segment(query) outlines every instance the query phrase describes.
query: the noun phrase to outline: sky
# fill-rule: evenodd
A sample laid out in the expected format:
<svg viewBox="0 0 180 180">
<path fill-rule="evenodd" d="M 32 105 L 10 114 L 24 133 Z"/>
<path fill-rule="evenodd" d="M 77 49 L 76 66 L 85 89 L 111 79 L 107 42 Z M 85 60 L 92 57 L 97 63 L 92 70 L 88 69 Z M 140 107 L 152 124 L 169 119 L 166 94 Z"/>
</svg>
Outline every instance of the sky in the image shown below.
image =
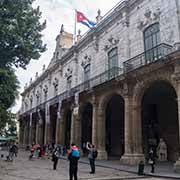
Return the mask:
<svg viewBox="0 0 180 180">
<path fill-rule="evenodd" d="M 105 15 L 108 11 L 122 0 L 36 0 L 33 5 L 33 7 L 40 6 L 40 10 L 42 13 L 42 22 L 46 19 L 47 25 L 46 29 L 42 32 L 43 36 L 43 41 L 47 46 L 47 51 L 42 54 L 39 60 L 31 60 L 30 64 L 28 65 L 26 70 L 19 68 L 16 70 L 16 74 L 20 83 L 20 90 L 19 88 L 20 93 L 23 92 L 25 84 L 28 83 L 31 77 L 34 79 L 37 71 L 39 75 L 41 74 L 43 65 L 47 67 L 53 55 L 55 48 L 55 37 L 59 34 L 61 25 L 64 24 L 64 30 L 68 32 L 73 33 L 74 31 L 75 17 L 75 9 L 83 13 L 91 20 L 95 21 L 97 14 L 98 9 L 102 10 L 101 11 L 101 16 Z M 20 109 L 21 105 L 21 97 L 19 94 L 19 98 L 16 100 L 15 104 L 11 111 L 15 113 Z M 79 28 L 82 32 L 81 34 L 85 33 L 89 29 L 85 26 L 77 23 L 77 32 Z"/>
</svg>

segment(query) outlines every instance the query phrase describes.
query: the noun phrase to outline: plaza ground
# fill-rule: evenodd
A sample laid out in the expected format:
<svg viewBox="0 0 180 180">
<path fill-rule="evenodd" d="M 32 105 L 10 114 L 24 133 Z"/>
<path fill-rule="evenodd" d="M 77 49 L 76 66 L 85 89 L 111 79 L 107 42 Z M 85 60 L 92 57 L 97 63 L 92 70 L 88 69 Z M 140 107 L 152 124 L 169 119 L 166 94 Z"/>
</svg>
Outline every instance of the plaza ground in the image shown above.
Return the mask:
<svg viewBox="0 0 180 180">
<path fill-rule="evenodd" d="M 13 162 L 9 162 L 5 161 L 5 158 L 1 158 L 0 161 L 0 180 L 68 180 L 69 178 L 68 174 L 69 162 L 65 159 L 60 159 L 57 168 L 57 170 L 52 170 L 52 163 L 51 159 L 40 159 L 28 160 L 28 158 L 29 152 L 25 151 L 20 151 L 17 158 L 15 158 Z M 120 167 L 114 164 L 116 163 L 111 163 L 110 161 L 109 165 L 112 164 L 112 166 L 108 167 L 107 163 L 106 163 L 102 161 L 97 161 L 96 174 L 93 175 L 88 173 L 90 170 L 89 165 L 86 158 L 82 158 L 79 163 L 79 168 L 78 172 L 79 180 L 106 180 L 121 179 L 154 180 L 163 180 L 167 179 L 162 177 L 160 178 L 157 177 L 139 176 L 135 173 L 127 172 L 129 169 L 130 171 L 132 167 L 129 168 L 127 167 L 127 171 L 120 171 L 117 167 Z M 6 152 L 1 152 L 2 155 L 2 153 L 6 156 Z M 174 178 L 169 178 L 172 179 Z"/>
</svg>

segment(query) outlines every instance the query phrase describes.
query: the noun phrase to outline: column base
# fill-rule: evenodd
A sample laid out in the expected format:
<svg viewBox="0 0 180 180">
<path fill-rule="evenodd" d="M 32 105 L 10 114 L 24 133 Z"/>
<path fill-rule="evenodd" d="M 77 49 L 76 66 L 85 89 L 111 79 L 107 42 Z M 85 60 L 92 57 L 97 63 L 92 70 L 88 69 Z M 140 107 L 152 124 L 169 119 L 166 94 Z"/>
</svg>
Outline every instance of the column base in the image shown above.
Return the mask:
<svg viewBox="0 0 180 180">
<path fill-rule="evenodd" d="M 135 165 L 139 164 L 140 160 L 141 161 L 145 162 L 145 158 L 144 154 L 124 154 L 120 160 L 120 162 L 124 164 Z"/>
<path fill-rule="evenodd" d="M 179 158 L 174 165 L 174 170 L 176 173 L 180 173 L 180 158 Z"/>
<path fill-rule="evenodd" d="M 98 154 L 97 159 L 100 160 L 107 160 L 108 159 L 107 156 L 107 152 L 104 150 L 98 150 Z"/>
</svg>

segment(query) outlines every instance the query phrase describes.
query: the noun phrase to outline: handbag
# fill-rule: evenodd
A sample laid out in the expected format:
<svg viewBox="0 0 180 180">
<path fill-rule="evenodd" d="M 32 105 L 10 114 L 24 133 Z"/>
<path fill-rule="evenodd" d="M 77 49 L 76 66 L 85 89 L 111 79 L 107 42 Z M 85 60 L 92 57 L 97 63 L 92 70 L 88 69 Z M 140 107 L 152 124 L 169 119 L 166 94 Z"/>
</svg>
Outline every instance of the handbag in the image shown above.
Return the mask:
<svg viewBox="0 0 180 180">
<path fill-rule="evenodd" d="M 149 159 L 148 162 L 148 164 L 153 164 L 153 160 Z"/>
</svg>

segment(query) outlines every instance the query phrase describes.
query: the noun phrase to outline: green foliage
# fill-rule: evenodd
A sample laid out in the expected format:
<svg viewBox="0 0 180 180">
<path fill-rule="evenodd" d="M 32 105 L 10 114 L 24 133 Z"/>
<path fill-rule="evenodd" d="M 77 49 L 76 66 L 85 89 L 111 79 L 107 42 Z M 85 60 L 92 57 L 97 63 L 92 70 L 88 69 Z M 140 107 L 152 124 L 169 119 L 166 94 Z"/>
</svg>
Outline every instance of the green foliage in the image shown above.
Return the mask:
<svg viewBox="0 0 180 180">
<path fill-rule="evenodd" d="M 10 117 L 9 119 L 9 114 L 7 110 L 6 112 L 6 109 L 2 106 L 4 105 L 0 104 L 0 135 L 2 131 L 6 125 L 6 123 L 9 121 Z"/>
<path fill-rule="evenodd" d="M 14 72 L 11 68 L 7 68 L 5 69 L 0 69 L 0 105 L 2 105 L 3 109 L 7 110 L 8 108 L 12 106 L 14 101 L 18 94 L 18 88 L 19 83 L 16 76 Z"/>
<path fill-rule="evenodd" d="M 0 68 L 5 67 L 9 67 L 13 65 L 20 67 L 25 68 L 29 63 L 31 59 L 37 59 L 40 57 L 40 53 L 44 52 L 46 49 L 46 45 L 44 45 L 41 39 L 42 37 L 41 31 L 45 28 L 47 22 L 40 23 L 41 13 L 39 10 L 39 7 L 33 10 L 32 4 L 34 0 L 1 0 L 0 7 Z"/>
<path fill-rule="evenodd" d="M 0 133 L 4 127 L 5 127 L 7 123 L 11 123 L 12 119 L 13 121 L 13 117 L 12 115 L 8 110 L 13 104 L 14 101 L 18 94 L 18 91 L 19 83 L 16 76 L 14 72 L 11 68 L 7 68 L 1 69 L 0 67 Z"/>
</svg>

